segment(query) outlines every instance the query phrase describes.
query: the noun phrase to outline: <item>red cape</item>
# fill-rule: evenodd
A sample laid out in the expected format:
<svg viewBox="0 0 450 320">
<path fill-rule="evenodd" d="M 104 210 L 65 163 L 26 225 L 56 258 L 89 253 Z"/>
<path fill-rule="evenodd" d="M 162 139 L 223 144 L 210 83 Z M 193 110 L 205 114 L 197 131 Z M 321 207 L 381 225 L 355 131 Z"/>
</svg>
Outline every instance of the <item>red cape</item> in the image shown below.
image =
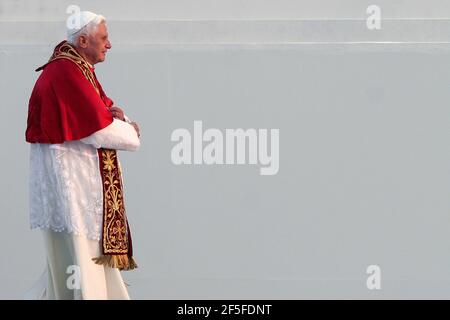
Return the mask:
<svg viewBox="0 0 450 320">
<path fill-rule="evenodd" d="M 62 143 L 66 141 L 78 140 L 86 137 L 112 123 L 113 117 L 107 108 L 113 105 L 113 101 L 107 97 L 96 79 L 100 94 L 98 94 L 94 87 L 86 78 L 74 62 L 66 59 L 58 59 L 46 64 L 33 89 L 29 102 L 28 116 L 26 134 L 26 141 L 32 143 Z"/>
</svg>

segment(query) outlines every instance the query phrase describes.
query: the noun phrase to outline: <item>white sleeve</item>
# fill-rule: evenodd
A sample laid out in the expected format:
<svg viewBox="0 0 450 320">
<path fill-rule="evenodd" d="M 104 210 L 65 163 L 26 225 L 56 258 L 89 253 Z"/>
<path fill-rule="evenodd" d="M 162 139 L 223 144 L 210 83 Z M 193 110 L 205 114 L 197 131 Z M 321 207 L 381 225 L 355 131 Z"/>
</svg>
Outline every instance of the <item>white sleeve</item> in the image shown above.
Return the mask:
<svg viewBox="0 0 450 320">
<path fill-rule="evenodd" d="M 131 151 L 135 151 L 139 148 L 140 144 L 140 140 L 133 126 L 130 124 L 121 120 L 113 119 L 112 123 L 106 127 L 96 132 L 85 138 L 81 139 L 83 143 L 92 145 L 96 148 L 102 148 L 120 150 Z"/>
</svg>

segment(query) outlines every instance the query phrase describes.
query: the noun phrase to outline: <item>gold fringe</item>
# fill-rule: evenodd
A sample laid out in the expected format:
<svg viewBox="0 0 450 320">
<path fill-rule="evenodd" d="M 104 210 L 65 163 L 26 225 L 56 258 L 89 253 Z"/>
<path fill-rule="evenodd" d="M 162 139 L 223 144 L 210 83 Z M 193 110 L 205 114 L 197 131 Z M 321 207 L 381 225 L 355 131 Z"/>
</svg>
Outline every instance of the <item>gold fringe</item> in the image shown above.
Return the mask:
<svg viewBox="0 0 450 320">
<path fill-rule="evenodd" d="M 104 265 L 108 266 L 112 268 L 117 268 L 120 270 L 131 270 L 137 268 L 137 265 L 133 258 L 128 256 L 129 255 L 124 254 L 120 255 L 103 255 L 99 257 L 91 259 L 97 264 Z"/>
</svg>

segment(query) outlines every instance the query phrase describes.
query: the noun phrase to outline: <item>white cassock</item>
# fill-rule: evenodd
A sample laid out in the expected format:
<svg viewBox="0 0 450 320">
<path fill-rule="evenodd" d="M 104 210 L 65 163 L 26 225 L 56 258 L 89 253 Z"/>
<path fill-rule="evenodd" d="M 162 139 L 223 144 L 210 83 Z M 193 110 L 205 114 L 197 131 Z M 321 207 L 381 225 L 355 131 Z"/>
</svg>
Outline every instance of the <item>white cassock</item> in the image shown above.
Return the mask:
<svg viewBox="0 0 450 320">
<path fill-rule="evenodd" d="M 103 195 L 102 180 L 99 167 L 98 148 L 103 148 L 128 151 L 136 151 L 141 144 L 133 125 L 115 118 L 110 125 L 81 140 L 65 142 L 61 144 L 49 144 L 31 143 L 30 148 L 30 175 L 29 179 L 30 219 L 31 228 L 42 228 L 47 256 L 47 267 L 40 279 L 26 295 L 25 299 L 130 299 L 119 269 L 96 264 L 91 259 L 101 255 L 101 239 L 103 215 Z"/>
</svg>

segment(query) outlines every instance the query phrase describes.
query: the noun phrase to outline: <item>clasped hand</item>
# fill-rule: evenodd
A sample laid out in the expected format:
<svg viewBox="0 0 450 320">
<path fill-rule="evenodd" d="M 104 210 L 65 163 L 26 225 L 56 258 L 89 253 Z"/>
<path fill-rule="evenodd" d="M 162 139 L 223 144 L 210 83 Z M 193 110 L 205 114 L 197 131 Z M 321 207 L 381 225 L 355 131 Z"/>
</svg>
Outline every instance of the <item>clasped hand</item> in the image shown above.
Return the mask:
<svg viewBox="0 0 450 320">
<path fill-rule="evenodd" d="M 123 110 L 119 107 L 110 107 L 109 110 L 114 118 L 124 121 L 126 121 L 125 118 L 125 116 Z M 131 122 L 130 125 L 132 125 L 136 131 L 138 136 L 139 138 L 140 136 L 140 129 L 137 123 L 135 122 Z"/>
</svg>

